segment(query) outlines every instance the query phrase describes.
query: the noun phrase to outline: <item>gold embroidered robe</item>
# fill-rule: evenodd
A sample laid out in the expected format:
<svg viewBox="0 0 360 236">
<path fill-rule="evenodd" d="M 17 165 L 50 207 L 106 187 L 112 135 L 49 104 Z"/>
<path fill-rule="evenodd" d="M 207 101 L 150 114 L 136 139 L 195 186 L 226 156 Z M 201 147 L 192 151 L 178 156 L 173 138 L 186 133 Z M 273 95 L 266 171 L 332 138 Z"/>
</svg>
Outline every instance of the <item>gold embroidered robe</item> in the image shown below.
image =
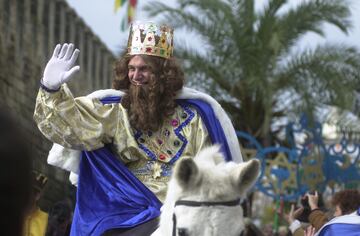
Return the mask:
<svg viewBox="0 0 360 236">
<path fill-rule="evenodd" d="M 111 143 L 114 152 L 120 160 L 124 162 L 131 171 L 162 201 L 164 200 L 172 167 L 176 160 L 184 156 L 194 156 L 205 146 L 210 144 L 208 133 L 197 111 L 192 106 L 178 105 L 173 115 L 166 120 L 160 130 L 153 132 L 144 132 L 135 130 L 130 126 L 127 111 L 120 103 L 104 104 L 97 98 L 79 97 L 75 99 L 65 83 L 58 92 L 50 93 L 40 88 L 36 101 L 34 118 L 41 132 L 51 141 L 73 149 L 90 151 L 100 148 L 107 144 Z"/>
</svg>

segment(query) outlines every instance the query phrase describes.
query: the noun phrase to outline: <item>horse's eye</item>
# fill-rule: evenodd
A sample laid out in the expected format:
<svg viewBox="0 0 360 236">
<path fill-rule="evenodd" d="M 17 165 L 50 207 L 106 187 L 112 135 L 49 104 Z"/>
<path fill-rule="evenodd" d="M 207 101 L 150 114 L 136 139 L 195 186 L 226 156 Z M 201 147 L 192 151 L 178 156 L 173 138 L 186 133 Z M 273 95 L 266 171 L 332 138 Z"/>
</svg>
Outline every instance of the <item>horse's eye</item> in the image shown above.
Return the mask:
<svg viewBox="0 0 360 236">
<path fill-rule="evenodd" d="M 190 235 L 187 229 L 185 228 L 178 228 L 177 230 L 178 236 L 189 236 Z"/>
</svg>

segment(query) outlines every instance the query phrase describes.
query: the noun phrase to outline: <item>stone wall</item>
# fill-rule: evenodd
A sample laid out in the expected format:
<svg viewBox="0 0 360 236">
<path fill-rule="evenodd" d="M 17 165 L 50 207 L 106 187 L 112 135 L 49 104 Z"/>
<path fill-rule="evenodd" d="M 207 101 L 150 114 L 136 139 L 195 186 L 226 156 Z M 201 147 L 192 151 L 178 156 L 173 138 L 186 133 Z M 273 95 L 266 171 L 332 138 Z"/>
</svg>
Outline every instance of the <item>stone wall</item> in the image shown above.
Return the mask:
<svg viewBox="0 0 360 236">
<path fill-rule="evenodd" d="M 34 169 L 39 170 L 50 177 L 41 204 L 46 210 L 53 202 L 70 196 L 74 197 L 74 189 L 68 183 L 68 174 L 60 169 L 49 166 L 46 162 L 47 154 L 51 146 L 50 142 L 46 140 L 38 130 L 32 118 L 37 91 L 44 66 L 52 54 L 53 49 L 57 43 L 73 42 L 81 51 L 78 61 L 81 67 L 81 72 L 72 79 L 69 85 L 75 96 L 86 94 L 96 89 L 111 88 L 112 68 L 115 57 L 110 51 L 90 29 L 69 5 L 63 0 L 0 0 L 0 101 L 11 108 L 18 117 L 20 125 L 30 137 L 29 141 L 35 156 Z"/>
</svg>

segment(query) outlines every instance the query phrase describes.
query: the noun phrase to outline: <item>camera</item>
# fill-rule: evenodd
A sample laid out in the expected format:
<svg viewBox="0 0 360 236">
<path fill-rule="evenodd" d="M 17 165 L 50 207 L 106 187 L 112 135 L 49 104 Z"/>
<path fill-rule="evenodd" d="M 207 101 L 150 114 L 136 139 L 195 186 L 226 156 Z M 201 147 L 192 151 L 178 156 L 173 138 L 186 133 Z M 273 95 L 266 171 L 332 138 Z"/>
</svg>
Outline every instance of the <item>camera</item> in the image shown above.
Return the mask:
<svg viewBox="0 0 360 236">
<path fill-rule="evenodd" d="M 301 204 L 304 209 L 310 209 L 310 206 L 308 200 L 308 195 L 307 197 L 306 195 L 302 197 L 300 201 Z"/>
<path fill-rule="evenodd" d="M 299 221 L 304 222 L 309 222 L 308 218 L 311 212 L 311 209 L 309 204 L 308 197 L 309 196 L 305 195 L 300 199 L 301 206 L 303 207 L 303 211 L 297 218 Z M 323 204 L 322 199 L 320 193 L 319 195 L 319 199 L 318 204 L 320 207 L 324 205 Z M 312 192 L 308 192 L 312 195 L 316 194 L 315 193 L 313 190 Z"/>
</svg>

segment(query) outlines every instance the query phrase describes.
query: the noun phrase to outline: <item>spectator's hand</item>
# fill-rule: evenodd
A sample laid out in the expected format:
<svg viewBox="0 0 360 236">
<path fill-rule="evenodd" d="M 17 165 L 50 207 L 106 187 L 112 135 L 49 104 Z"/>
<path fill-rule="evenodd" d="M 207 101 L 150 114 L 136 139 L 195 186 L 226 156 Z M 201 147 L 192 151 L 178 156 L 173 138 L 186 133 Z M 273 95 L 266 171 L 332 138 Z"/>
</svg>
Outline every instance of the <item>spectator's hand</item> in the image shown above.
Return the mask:
<svg viewBox="0 0 360 236">
<path fill-rule="evenodd" d="M 305 229 L 304 234 L 304 236 L 314 236 L 315 234 L 315 228 L 313 226 L 309 226 Z"/>
<path fill-rule="evenodd" d="M 291 223 L 300 216 L 304 209 L 305 208 L 301 207 L 295 210 L 295 207 L 293 203 L 291 206 L 291 208 L 289 214 L 286 215 L 286 219 L 290 225 L 291 224 L 293 224 Z"/>
<path fill-rule="evenodd" d="M 311 210 L 317 209 L 318 207 L 318 202 L 319 198 L 318 193 L 319 192 L 315 191 L 315 194 L 311 194 L 309 193 L 307 194 L 309 206 L 310 206 Z"/>
<path fill-rule="evenodd" d="M 62 47 L 59 43 L 55 48 L 52 56 L 45 68 L 42 80 L 42 84 L 46 87 L 53 90 L 59 89 L 61 85 L 69 80 L 74 74 L 80 70 L 80 66 L 74 66 L 80 51 L 77 49 L 74 50 L 74 44 L 63 44 Z"/>
</svg>

